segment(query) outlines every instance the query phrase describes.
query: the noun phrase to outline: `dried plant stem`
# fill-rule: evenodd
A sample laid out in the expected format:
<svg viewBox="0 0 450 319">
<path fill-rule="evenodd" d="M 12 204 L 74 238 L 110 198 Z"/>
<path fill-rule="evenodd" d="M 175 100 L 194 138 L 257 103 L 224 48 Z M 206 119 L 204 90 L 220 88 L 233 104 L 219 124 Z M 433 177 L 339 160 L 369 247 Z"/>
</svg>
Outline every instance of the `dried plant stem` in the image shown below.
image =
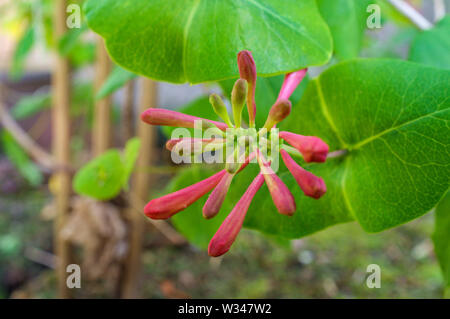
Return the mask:
<svg viewBox="0 0 450 319">
<path fill-rule="evenodd" d="M 129 255 L 127 259 L 123 281 L 122 297 L 127 298 L 133 298 L 137 297 L 137 278 L 139 277 L 143 237 L 145 229 L 145 223 L 144 218 L 140 212 L 139 213 L 131 207 L 128 213 L 130 217 L 130 236 Z M 140 121 L 137 127 L 142 147 L 139 156 L 136 167 L 144 167 L 149 166 L 152 160 L 153 146 L 155 144 L 156 132 L 154 128 Z M 134 174 L 132 180 L 131 193 L 135 194 L 130 198 L 132 207 L 140 207 L 142 201 L 148 198 L 149 181 L 149 174 Z M 141 97 L 139 103 L 139 110 L 143 111 L 150 106 L 155 107 L 157 102 L 157 84 L 151 80 L 143 78 L 141 81 Z"/>
<path fill-rule="evenodd" d="M 419 12 L 408 3 L 402 0 L 389 0 L 390 3 L 402 14 L 406 17 L 419 28 L 422 30 L 426 30 L 432 28 L 433 24 L 430 22 Z"/>
<path fill-rule="evenodd" d="M 58 166 L 66 167 L 70 166 L 70 117 L 69 113 L 70 105 L 70 67 L 68 59 L 57 54 L 52 80 L 53 96 L 52 121 L 52 126 L 53 132 L 52 137 L 54 157 Z M 57 213 L 54 225 L 54 248 L 58 261 L 56 267 L 58 282 L 58 293 L 60 298 L 68 298 L 71 296 L 70 291 L 66 284 L 66 266 L 71 263 L 71 254 L 70 243 L 63 239 L 61 235 L 61 231 L 65 224 L 69 214 L 69 210 L 71 189 L 71 177 L 69 172 L 65 170 L 59 170 L 53 178 L 57 179 L 58 188 L 56 191 L 55 198 Z M 66 32 L 66 16 L 67 0 L 55 0 L 54 23 L 54 29 L 57 42 Z"/>
</svg>

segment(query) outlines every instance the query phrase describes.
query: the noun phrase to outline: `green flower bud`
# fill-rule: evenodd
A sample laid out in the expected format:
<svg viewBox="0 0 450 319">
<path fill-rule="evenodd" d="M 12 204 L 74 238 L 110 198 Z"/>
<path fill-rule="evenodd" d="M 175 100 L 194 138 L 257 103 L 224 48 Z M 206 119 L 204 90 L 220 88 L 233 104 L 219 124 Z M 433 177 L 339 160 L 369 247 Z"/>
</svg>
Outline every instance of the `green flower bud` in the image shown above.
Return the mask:
<svg viewBox="0 0 450 319">
<path fill-rule="evenodd" d="M 238 79 L 235 84 L 232 93 L 232 105 L 234 120 L 237 128 L 241 126 L 242 114 L 243 107 L 244 107 L 247 96 L 248 88 L 248 84 L 246 80 L 242 79 Z"/>
<path fill-rule="evenodd" d="M 226 124 L 231 127 L 233 126 L 229 117 L 227 109 L 222 99 L 219 95 L 214 93 L 210 95 L 210 99 L 209 100 L 216 114 L 223 119 Z"/>
</svg>

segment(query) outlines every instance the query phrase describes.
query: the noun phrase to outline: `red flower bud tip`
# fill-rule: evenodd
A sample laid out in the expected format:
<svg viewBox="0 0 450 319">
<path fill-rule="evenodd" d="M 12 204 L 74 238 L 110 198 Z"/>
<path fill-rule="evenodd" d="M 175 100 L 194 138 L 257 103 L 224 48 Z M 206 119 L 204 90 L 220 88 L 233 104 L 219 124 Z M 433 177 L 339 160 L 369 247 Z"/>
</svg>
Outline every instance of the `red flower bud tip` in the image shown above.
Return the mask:
<svg viewBox="0 0 450 319">
<path fill-rule="evenodd" d="M 171 139 L 167 141 L 166 146 L 167 150 L 172 151 L 177 145 L 187 143 L 190 147 L 190 151 L 192 152 L 193 151 L 195 147 L 195 143 L 201 143 L 202 147 L 207 146 L 210 144 L 219 145 L 223 144 L 225 141 L 225 139 L 219 138 L 202 139 L 200 138 L 178 138 L 176 139 Z"/>
<path fill-rule="evenodd" d="M 272 107 L 269 113 L 269 115 L 264 126 L 267 130 L 269 130 L 277 124 L 286 118 L 290 113 L 292 108 L 292 104 L 289 100 L 285 99 L 281 99 L 276 102 Z"/>
<path fill-rule="evenodd" d="M 194 128 L 195 122 L 199 120 L 206 121 L 213 124 L 223 131 L 224 131 L 229 127 L 225 123 L 208 120 L 174 111 L 163 109 L 150 108 L 145 111 L 141 114 L 141 120 L 148 124 L 152 125 L 169 126 L 177 127 Z"/>
<path fill-rule="evenodd" d="M 288 132 L 280 132 L 279 137 L 284 140 L 295 148 L 303 155 L 304 159 L 307 163 L 312 162 L 324 162 L 326 161 L 329 149 L 328 145 L 322 140 L 320 138 L 312 136 L 304 136 Z"/>
<path fill-rule="evenodd" d="M 326 193 L 327 189 L 325 183 L 322 178 L 320 178 L 300 167 L 289 155 L 285 150 L 281 150 L 281 154 L 284 162 L 286 166 L 290 172 L 294 177 L 300 187 L 307 197 L 308 196 L 317 199 L 321 197 Z"/>
<path fill-rule="evenodd" d="M 224 221 L 212 239 L 209 244 L 208 251 L 209 255 L 213 257 L 218 257 L 226 253 L 230 248 L 234 242 L 238 234 L 242 228 L 245 217 L 251 203 L 257 191 L 260 189 L 264 182 L 264 178 L 262 174 L 259 174 L 254 180 L 241 198 L 231 212 Z"/>
<path fill-rule="evenodd" d="M 214 217 L 218 214 L 227 194 L 232 181 L 235 174 L 226 173 L 222 178 L 219 183 L 212 192 L 208 198 L 203 208 L 203 215 L 206 219 L 210 219 Z"/>
<path fill-rule="evenodd" d="M 287 187 L 283 182 L 274 172 L 271 167 L 269 162 L 265 161 L 265 160 L 258 149 L 257 157 L 261 170 L 270 193 L 273 201 L 279 212 L 284 215 L 292 216 L 296 210 L 296 205 L 295 200 L 292 194 Z"/>
<path fill-rule="evenodd" d="M 238 53 L 238 66 L 241 78 L 246 80 L 248 83 L 247 101 L 247 105 L 249 117 L 249 121 L 250 127 L 254 127 L 256 112 L 255 94 L 257 74 L 256 69 L 256 65 L 251 52 L 249 51 L 242 51 Z"/>
<path fill-rule="evenodd" d="M 284 82 L 281 89 L 277 100 L 284 99 L 289 99 L 290 97 L 301 82 L 304 78 L 306 74 L 308 69 L 303 69 L 298 71 L 286 74 Z"/>
<path fill-rule="evenodd" d="M 207 193 L 215 187 L 226 173 L 227 171 L 223 170 L 204 180 L 183 189 L 156 199 L 151 200 L 144 209 L 144 213 L 150 218 L 155 219 L 166 219 L 185 209 Z"/>
</svg>

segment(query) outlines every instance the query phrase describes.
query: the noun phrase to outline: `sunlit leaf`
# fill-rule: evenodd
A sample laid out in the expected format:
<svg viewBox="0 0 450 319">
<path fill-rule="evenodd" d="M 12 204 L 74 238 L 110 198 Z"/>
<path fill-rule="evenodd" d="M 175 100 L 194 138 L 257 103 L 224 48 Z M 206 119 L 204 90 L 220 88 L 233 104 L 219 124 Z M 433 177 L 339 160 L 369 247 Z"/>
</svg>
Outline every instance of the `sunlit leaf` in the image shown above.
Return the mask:
<svg viewBox="0 0 450 319">
<path fill-rule="evenodd" d="M 295 70 L 308 66 L 325 64 L 331 56 L 331 38 L 328 28 L 322 19 L 317 9 L 315 0 L 235 0 L 213 1 L 189 0 L 88 0 L 85 4 L 85 13 L 90 27 L 106 39 L 108 51 L 117 63 L 132 71 L 155 79 L 178 83 L 188 82 L 193 83 L 221 80 L 238 76 L 236 61 L 237 52 L 245 49 L 251 50 L 259 67 L 259 73 L 263 75 L 273 75 Z"/>
</svg>

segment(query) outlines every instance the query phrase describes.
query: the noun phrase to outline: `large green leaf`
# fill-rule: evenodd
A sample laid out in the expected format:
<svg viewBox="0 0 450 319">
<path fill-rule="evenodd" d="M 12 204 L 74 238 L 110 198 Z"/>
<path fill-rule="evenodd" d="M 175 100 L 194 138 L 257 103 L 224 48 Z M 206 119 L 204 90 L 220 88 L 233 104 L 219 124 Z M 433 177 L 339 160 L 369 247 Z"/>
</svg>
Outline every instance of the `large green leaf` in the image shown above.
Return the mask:
<svg viewBox="0 0 450 319">
<path fill-rule="evenodd" d="M 192 0 L 88 0 L 85 5 L 85 11 L 89 26 L 106 39 L 107 47 L 113 59 L 119 64 L 132 71 L 155 79 L 178 83 L 188 82 L 195 83 L 220 80 L 237 76 L 236 54 L 241 50 L 247 49 L 253 52 L 260 74 L 265 75 L 279 74 L 312 65 L 321 65 L 329 60 L 332 48 L 329 30 L 320 16 L 314 0 L 283 0 L 216 0 L 210 1 Z"/>
<path fill-rule="evenodd" d="M 297 211 L 293 218 L 278 214 L 264 185 L 253 201 L 245 221 L 245 226 L 271 234 L 294 238 L 304 236 L 336 224 L 356 219 L 367 232 L 377 232 L 407 222 L 424 214 L 433 208 L 448 189 L 450 172 L 449 154 L 450 136 L 448 132 L 450 115 L 449 88 L 450 72 L 395 60 L 367 60 L 361 59 L 341 63 L 324 72 L 321 76 L 311 81 L 300 102 L 296 105 L 287 121 L 281 124 L 281 129 L 307 135 L 315 135 L 322 138 L 329 144 L 332 151 L 348 149 L 348 155 L 329 160 L 324 164 L 307 165 L 307 169 L 324 178 L 328 189 L 326 195 L 319 200 L 310 199 L 303 195 L 293 178 L 281 166 L 279 174 L 296 198 Z M 195 238 L 196 242 L 210 238 L 222 220 L 242 195 L 258 171 L 258 166 L 252 164 L 235 178 L 221 212 L 215 221 L 202 221 L 201 210 L 205 198 L 174 217 L 175 225 L 189 238 Z M 173 183 L 172 191 L 207 177 L 211 172 L 199 173 L 196 166 Z"/>
<path fill-rule="evenodd" d="M 436 208 L 435 217 L 435 231 L 433 235 L 433 239 L 435 247 L 435 252 L 440 264 L 442 271 L 444 279 L 445 285 L 450 292 L 450 193 L 448 193 L 438 205 Z M 450 299 L 450 294 L 448 296 Z"/>
<path fill-rule="evenodd" d="M 399 225 L 422 215 L 434 207 L 449 187 L 450 166 L 449 159 L 450 136 L 448 132 L 450 113 L 449 90 L 450 72 L 394 60 L 357 60 L 334 66 L 312 82 L 300 103 L 294 109 L 293 113 L 283 127 L 302 134 L 319 136 L 329 143 L 332 150 L 346 149 L 350 151 L 339 166 L 342 172 L 338 180 L 341 185 L 338 195 L 331 191 L 326 194 L 345 199 L 347 210 L 356 218 L 366 231 L 375 232 Z M 331 182 L 330 178 L 324 177 L 327 183 Z M 320 201 L 327 201 L 327 197 L 323 197 Z M 323 169 L 319 166 L 312 171 Z"/>
<path fill-rule="evenodd" d="M 409 60 L 416 62 L 421 63 L 440 68 L 446 69 L 450 69 L 450 15 L 448 15 L 440 21 L 434 28 L 423 32 L 417 35 L 412 45 L 410 52 Z"/>
<path fill-rule="evenodd" d="M 322 16 L 329 26 L 333 37 L 335 54 L 341 59 L 353 58 L 358 56 L 361 48 L 364 32 L 367 28 L 366 21 L 368 14 L 366 11 L 369 4 L 373 2 L 373 0 L 317 0 L 319 9 Z"/>
</svg>

